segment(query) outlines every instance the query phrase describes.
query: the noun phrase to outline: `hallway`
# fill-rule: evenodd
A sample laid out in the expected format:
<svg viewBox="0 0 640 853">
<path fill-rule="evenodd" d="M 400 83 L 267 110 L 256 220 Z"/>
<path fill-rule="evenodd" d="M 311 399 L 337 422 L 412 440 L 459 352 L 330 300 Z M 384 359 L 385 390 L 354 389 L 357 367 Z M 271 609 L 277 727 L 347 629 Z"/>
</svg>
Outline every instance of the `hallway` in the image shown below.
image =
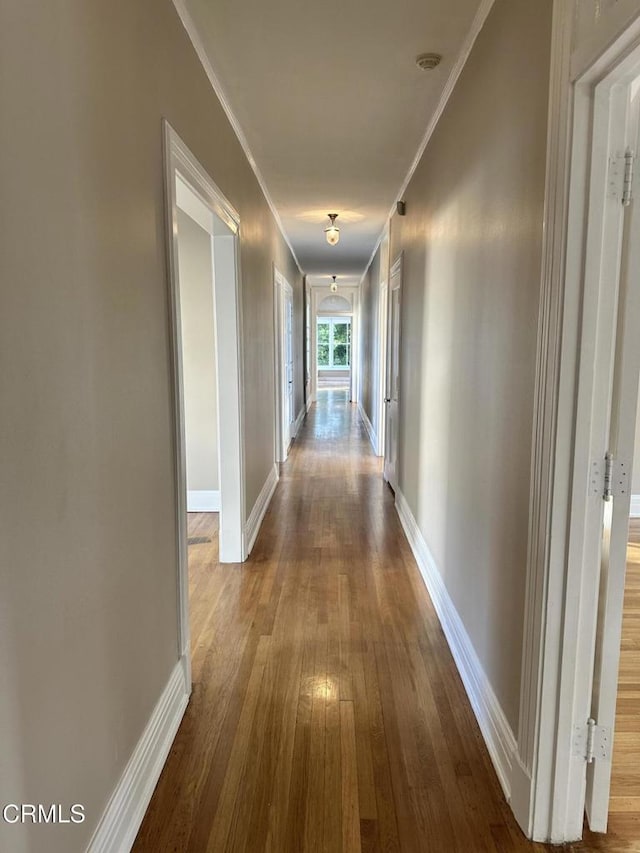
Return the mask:
<svg viewBox="0 0 640 853">
<path fill-rule="evenodd" d="M 137 853 L 270 850 L 274 853 L 373 851 L 460 853 L 544 850 L 524 840 L 505 802 L 461 682 L 395 512 L 392 494 L 381 479 L 380 460 L 373 456 L 355 407 L 346 402 L 346 391 L 325 391 L 311 410 L 292 450 L 251 559 L 244 566 L 215 563 L 215 516 L 190 515 L 190 547 L 193 689 L 190 704 L 135 844 Z M 629 846 L 591 837 L 569 850 L 630 850 Z"/>
</svg>

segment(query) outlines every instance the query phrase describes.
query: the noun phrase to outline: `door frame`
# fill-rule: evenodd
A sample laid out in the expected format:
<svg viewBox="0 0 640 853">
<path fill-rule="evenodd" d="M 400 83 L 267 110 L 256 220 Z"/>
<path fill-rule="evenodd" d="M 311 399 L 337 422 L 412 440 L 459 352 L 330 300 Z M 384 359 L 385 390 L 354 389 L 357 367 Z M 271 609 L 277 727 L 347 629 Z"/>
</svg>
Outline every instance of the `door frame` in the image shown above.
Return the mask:
<svg viewBox="0 0 640 853">
<path fill-rule="evenodd" d="M 286 367 L 284 361 L 286 351 L 284 310 L 285 296 L 290 296 L 293 305 L 293 288 L 274 264 L 273 269 L 274 299 L 274 381 L 276 421 L 274 435 L 275 439 L 274 456 L 276 462 L 282 463 L 286 461 L 291 443 L 294 437 L 294 427 L 296 419 L 295 411 L 290 412 L 289 434 L 289 441 L 285 444 L 286 425 L 284 420 L 285 416 L 286 394 Z M 294 347 L 294 332 L 291 328 L 291 346 Z M 295 380 L 293 397 L 295 409 Z"/>
<path fill-rule="evenodd" d="M 310 320 L 311 344 L 310 348 L 311 366 L 310 387 L 311 391 L 308 406 L 317 401 L 318 387 L 317 379 L 318 375 L 317 356 L 317 319 L 321 316 L 351 316 L 351 362 L 350 403 L 358 404 L 361 394 L 361 376 L 358 368 L 360 355 L 360 285 L 341 285 L 338 290 L 338 294 L 348 300 L 351 306 L 350 311 L 323 311 L 318 309 L 324 298 L 332 295 L 329 285 L 313 283 L 310 287 L 310 301 L 311 307 Z"/>
<path fill-rule="evenodd" d="M 585 728 L 592 711 L 598 613 L 604 591 L 600 589 L 600 555 L 603 526 L 604 457 L 609 447 L 608 433 L 615 362 L 620 276 L 620 255 L 625 215 L 619 191 L 611 191 L 612 171 L 610 159 L 624 153 L 627 118 L 626 100 L 630 79 L 640 74 L 640 41 L 636 41 L 635 50 L 627 43 L 604 63 L 599 61 L 575 82 L 574 158 L 579 155 L 586 170 L 572 177 L 570 194 L 588 213 L 579 235 L 576 228 L 569 230 L 567 276 L 583 276 L 578 375 L 567 548 L 565 610 L 559 678 L 561 707 L 564 720 L 558 731 L 553 823 L 559 827 L 564 822 L 564 835 L 580 838 L 584 819 L 587 771 L 581 747 L 574 747 L 575 736 Z M 573 257 L 580 261 L 580 268 L 573 269 Z"/>
<path fill-rule="evenodd" d="M 220 562 L 241 562 L 246 559 L 245 524 L 245 487 L 242 334 L 241 286 L 239 246 L 240 216 L 170 124 L 163 119 L 163 144 L 166 234 L 172 386 L 173 430 L 177 548 L 178 652 L 184 663 L 188 684 L 191 684 L 190 657 L 186 461 L 178 251 L 176 180 L 178 176 L 226 229 L 225 240 L 232 240 L 233 280 L 214 287 L 214 297 L 218 354 L 218 401 L 221 505 L 220 514 Z"/>
<path fill-rule="evenodd" d="M 606 186 L 607 150 L 600 129 L 594 150 L 601 153 L 599 170 L 591 171 L 595 87 L 624 73 L 624 63 L 640 42 L 640 16 L 627 23 L 623 34 L 611 37 L 599 52 L 573 51 L 575 5 L 569 0 L 554 0 L 553 15 L 544 233 L 530 495 L 530 511 L 520 708 L 517 745 L 512 764 L 510 802 L 515 815 L 527 836 L 539 841 L 566 842 L 582 837 L 586 775 L 584 759 L 574 756 L 574 726 L 585 727 L 591 702 L 595 627 L 598 607 L 597 584 L 585 561 L 589 532 L 583 520 L 594 448 L 589 407 L 603 395 L 596 383 L 604 377 L 607 360 L 607 334 L 596 335 L 598 317 L 602 323 L 607 302 L 604 276 L 584 276 L 588 215 L 592 224 L 599 214 L 603 235 L 606 221 L 595 209 L 595 195 L 589 192 L 594 179 Z M 590 271 L 599 263 L 589 238 Z M 601 86 L 597 98 L 606 97 Z"/>
</svg>

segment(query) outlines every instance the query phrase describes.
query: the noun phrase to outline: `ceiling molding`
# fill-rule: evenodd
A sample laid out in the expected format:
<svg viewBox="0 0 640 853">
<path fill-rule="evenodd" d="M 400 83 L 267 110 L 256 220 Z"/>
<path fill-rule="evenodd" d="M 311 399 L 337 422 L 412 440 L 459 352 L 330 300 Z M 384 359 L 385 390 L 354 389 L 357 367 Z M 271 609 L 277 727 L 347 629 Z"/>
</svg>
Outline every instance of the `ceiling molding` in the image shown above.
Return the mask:
<svg viewBox="0 0 640 853">
<path fill-rule="evenodd" d="M 398 193 L 397 200 L 401 199 L 423 155 L 429 141 L 441 117 L 463 69 L 470 55 L 476 40 L 494 3 L 494 0 L 482 0 L 470 29 L 448 78 L 437 106 L 431 118 L 424 136 L 412 164 Z M 396 207 L 395 199 L 390 210 L 389 219 Z"/>
<path fill-rule="evenodd" d="M 391 219 L 396 209 L 397 200 L 401 200 L 423 156 L 429 141 L 442 115 L 464 67 L 470 55 L 476 40 L 490 12 L 495 0 L 482 0 L 470 29 L 450 73 L 437 106 L 431 118 L 415 157 L 390 209 L 384 226 L 377 240 L 366 267 L 361 280 L 363 280 L 383 239 L 388 223 Z"/>
<path fill-rule="evenodd" d="M 304 274 L 292 245 L 285 231 L 279 214 L 267 188 L 264 180 L 250 149 L 244 133 L 237 119 L 232 110 L 223 88 L 211 64 L 192 17 L 185 4 L 185 0 L 173 0 L 173 4 L 188 35 L 198 57 L 239 142 L 257 180 L 281 234 L 289 249 L 301 275 Z"/>
</svg>

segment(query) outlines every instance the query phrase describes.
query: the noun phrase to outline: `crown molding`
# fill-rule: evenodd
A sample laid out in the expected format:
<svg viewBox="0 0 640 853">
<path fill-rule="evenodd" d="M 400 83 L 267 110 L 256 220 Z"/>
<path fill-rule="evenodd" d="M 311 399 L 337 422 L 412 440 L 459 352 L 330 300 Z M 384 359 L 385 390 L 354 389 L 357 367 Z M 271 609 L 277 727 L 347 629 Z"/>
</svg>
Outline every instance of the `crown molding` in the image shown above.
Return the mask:
<svg viewBox="0 0 640 853">
<path fill-rule="evenodd" d="M 482 0 L 470 29 L 447 80 L 435 111 L 430 120 L 415 157 L 390 209 L 389 219 L 395 209 L 397 200 L 401 199 L 423 155 L 429 141 L 441 117 L 463 69 L 470 55 L 476 40 L 483 26 L 494 3 L 494 0 Z"/>
<path fill-rule="evenodd" d="M 233 112 L 223 87 L 213 68 L 195 23 L 186 5 L 185 0 L 172 0 L 174 6 L 216 95 L 252 169 L 280 232 L 289 249 L 301 275 L 304 274 L 292 245 L 285 231 L 282 221 L 273 201 L 238 120 Z"/>
<path fill-rule="evenodd" d="M 304 274 L 258 166 L 252 154 L 245 135 L 230 105 L 224 90 L 212 66 L 194 21 L 186 6 L 186 0 L 172 0 L 178 14 L 200 61 L 256 177 L 278 227 L 294 259 L 300 273 Z M 463 69 L 471 53 L 476 39 L 479 34 L 494 3 L 494 0 L 482 0 L 471 26 L 454 65 L 451 70 L 435 111 L 430 120 L 417 152 L 389 210 L 384 226 L 378 238 L 362 275 L 362 281 L 380 245 L 388 222 L 391 218 L 396 205 L 396 200 L 402 197 L 423 155 L 429 141 L 441 117 Z"/>
<path fill-rule="evenodd" d="M 401 199 L 425 151 L 429 141 L 441 117 L 463 69 L 470 55 L 476 40 L 483 26 L 494 3 L 494 0 L 482 0 L 472 24 L 448 78 L 435 111 L 431 118 L 416 154 L 403 182 L 400 187 L 390 208 L 383 228 L 372 252 L 363 274 L 363 278 L 370 266 L 383 238 L 387 224 L 392 217 L 396 207 L 397 200 Z"/>
</svg>

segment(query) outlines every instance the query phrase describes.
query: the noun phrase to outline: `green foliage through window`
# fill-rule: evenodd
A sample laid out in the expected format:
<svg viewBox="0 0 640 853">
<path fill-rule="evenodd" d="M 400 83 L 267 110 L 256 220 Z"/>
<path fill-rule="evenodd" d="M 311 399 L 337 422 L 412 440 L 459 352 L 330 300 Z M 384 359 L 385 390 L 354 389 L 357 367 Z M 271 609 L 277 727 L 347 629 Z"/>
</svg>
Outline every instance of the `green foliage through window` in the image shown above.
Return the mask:
<svg viewBox="0 0 640 853">
<path fill-rule="evenodd" d="M 317 320 L 317 363 L 319 368 L 342 368 L 346 369 L 350 367 L 351 345 L 351 319 L 322 317 Z"/>
</svg>

